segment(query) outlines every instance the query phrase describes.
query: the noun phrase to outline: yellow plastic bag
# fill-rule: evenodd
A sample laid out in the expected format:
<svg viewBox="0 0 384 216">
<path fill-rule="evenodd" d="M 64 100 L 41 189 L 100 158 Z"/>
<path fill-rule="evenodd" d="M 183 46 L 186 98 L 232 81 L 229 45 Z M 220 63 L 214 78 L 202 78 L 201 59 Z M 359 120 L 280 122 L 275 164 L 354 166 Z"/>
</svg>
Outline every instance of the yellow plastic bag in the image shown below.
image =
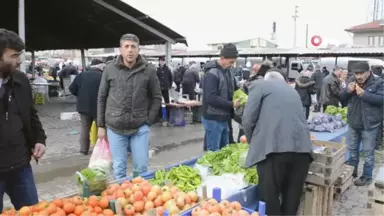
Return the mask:
<svg viewBox="0 0 384 216">
<path fill-rule="evenodd" d="M 90 142 L 91 146 L 94 146 L 96 144 L 97 140 L 97 130 L 96 123 L 97 122 L 93 121 L 90 132 Z"/>
</svg>

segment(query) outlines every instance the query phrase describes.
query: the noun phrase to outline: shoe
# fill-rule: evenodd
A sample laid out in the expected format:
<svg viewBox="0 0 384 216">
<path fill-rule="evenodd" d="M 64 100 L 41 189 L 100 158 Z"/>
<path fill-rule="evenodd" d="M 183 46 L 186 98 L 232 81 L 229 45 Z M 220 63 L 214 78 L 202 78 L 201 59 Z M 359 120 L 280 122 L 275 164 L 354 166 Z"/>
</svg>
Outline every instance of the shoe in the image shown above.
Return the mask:
<svg viewBox="0 0 384 216">
<path fill-rule="evenodd" d="M 354 182 L 355 186 L 366 186 L 371 184 L 372 182 L 372 178 L 369 178 L 362 176 Z"/>
<path fill-rule="evenodd" d="M 357 178 L 358 176 L 357 172 L 353 172 L 352 176 L 353 178 Z"/>
</svg>

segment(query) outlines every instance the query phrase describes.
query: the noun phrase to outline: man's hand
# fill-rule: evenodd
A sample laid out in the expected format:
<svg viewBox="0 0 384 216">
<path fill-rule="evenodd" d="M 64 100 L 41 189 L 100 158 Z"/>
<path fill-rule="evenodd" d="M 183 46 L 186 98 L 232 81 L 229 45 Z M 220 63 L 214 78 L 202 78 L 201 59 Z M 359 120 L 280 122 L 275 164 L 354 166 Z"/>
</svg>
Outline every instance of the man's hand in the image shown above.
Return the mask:
<svg viewBox="0 0 384 216">
<path fill-rule="evenodd" d="M 235 109 L 240 107 L 241 105 L 241 101 L 240 103 L 241 99 L 242 98 L 239 98 L 233 102 L 233 108 L 235 108 Z"/>
<path fill-rule="evenodd" d="M 351 93 L 356 90 L 356 83 L 354 82 L 352 82 L 348 84 L 347 90 L 350 94 Z"/>
<path fill-rule="evenodd" d="M 99 127 L 98 130 L 98 137 L 99 139 L 103 139 L 106 140 L 107 138 L 106 132 L 105 128 Z"/>
<path fill-rule="evenodd" d="M 358 85 L 356 85 L 355 90 L 356 88 L 356 93 L 358 96 L 362 96 L 364 93 L 364 89 L 363 89 Z"/>
<path fill-rule="evenodd" d="M 40 143 L 36 143 L 34 148 L 33 151 L 33 156 L 35 159 L 39 159 L 44 155 L 45 151 L 45 145 L 44 145 Z"/>
</svg>

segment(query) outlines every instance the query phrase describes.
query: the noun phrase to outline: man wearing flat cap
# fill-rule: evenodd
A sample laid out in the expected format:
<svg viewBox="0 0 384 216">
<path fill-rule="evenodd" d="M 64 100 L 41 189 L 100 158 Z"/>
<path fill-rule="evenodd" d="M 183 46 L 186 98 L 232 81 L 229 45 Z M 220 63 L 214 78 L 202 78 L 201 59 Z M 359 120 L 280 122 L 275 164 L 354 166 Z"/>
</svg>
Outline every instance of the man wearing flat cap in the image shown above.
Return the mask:
<svg viewBox="0 0 384 216">
<path fill-rule="evenodd" d="M 353 177 L 358 178 L 358 165 L 360 156 L 359 151 L 361 142 L 365 158 L 364 166 L 362 175 L 355 181 L 355 186 L 363 186 L 371 184 L 372 180 L 372 175 L 374 164 L 375 149 L 376 141 L 375 141 L 380 125 L 383 120 L 384 81 L 379 77 L 373 75 L 367 62 L 357 62 L 352 70 L 353 74 L 347 85 L 347 88 L 341 92 L 341 98 L 348 101 L 348 115 L 347 113 L 349 129 L 348 130 L 348 150 L 350 156 L 348 162 L 354 169 Z"/>
<path fill-rule="evenodd" d="M 84 155 L 88 154 L 90 146 L 90 137 L 89 132 L 91 128 L 93 121 L 96 120 L 97 96 L 102 75 L 105 64 L 104 62 L 98 59 L 93 59 L 91 62 L 90 67 L 85 71 L 76 76 L 76 77 L 69 87 L 70 92 L 77 97 L 77 111 L 80 115 L 81 121 L 80 144 L 80 153 Z"/>
<path fill-rule="evenodd" d="M 227 122 L 231 119 L 233 112 L 233 108 L 237 108 L 241 105 L 239 100 L 232 102 L 233 94 L 235 87 L 234 79 L 230 71 L 238 56 L 238 52 L 236 46 L 231 43 L 224 45 L 221 51 L 219 59 L 210 62 L 205 65 L 205 73 L 202 84 L 203 94 L 203 124 L 205 131 L 205 142 L 208 151 L 216 151 L 229 144 L 229 130 Z"/>
<path fill-rule="evenodd" d="M 124 34 L 120 40 L 120 55 L 105 67 L 102 77 L 98 94 L 97 118 L 98 132 L 99 139 L 108 139 L 113 165 L 113 173 L 116 180 L 127 177 L 127 150 L 130 149 L 132 154 L 133 168 L 133 174 L 137 175 L 148 170 L 149 150 L 149 141 L 150 125 L 154 123 L 161 105 L 162 96 L 160 86 L 155 67 L 147 62 L 139 53 L 139 39 L 136 35 L 130 34 Z"/>
</svg>

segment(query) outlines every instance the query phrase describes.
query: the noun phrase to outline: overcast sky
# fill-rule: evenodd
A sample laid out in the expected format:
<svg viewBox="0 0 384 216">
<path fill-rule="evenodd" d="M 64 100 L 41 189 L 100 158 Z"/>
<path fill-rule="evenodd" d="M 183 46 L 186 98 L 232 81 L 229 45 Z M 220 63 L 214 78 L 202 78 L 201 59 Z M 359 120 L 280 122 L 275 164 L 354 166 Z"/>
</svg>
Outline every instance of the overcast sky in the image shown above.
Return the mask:
<svg viewBox="0 0 384 216">
<path fill-rule="evenodd" d="M 305 25 L 309 24 L 309 36 L 320 35 L 323 39 L 325 46 L 328 42 L 333 43 L 351 43 L 351 35 L 345 32 L 344 29 L 356 25 L 371 21 L 372 8 L 373 0 L 267 0 L 237 0 L 235 1 L 211 0 L 124 0 L 129 4 L 174 30 L 187 38 L 190 49 L 203 49 L 207 43 L 216 42 L 227 42 L 259 37 L 270 39 L 273 21 L 277 22 L 277 31 L 276 40 L 280 47 L 293 47 L 293 16 L 295 4 L 299 6 L 299 17 L 297 21 L 297 46 L 305 47 Z"/>
</svg>

